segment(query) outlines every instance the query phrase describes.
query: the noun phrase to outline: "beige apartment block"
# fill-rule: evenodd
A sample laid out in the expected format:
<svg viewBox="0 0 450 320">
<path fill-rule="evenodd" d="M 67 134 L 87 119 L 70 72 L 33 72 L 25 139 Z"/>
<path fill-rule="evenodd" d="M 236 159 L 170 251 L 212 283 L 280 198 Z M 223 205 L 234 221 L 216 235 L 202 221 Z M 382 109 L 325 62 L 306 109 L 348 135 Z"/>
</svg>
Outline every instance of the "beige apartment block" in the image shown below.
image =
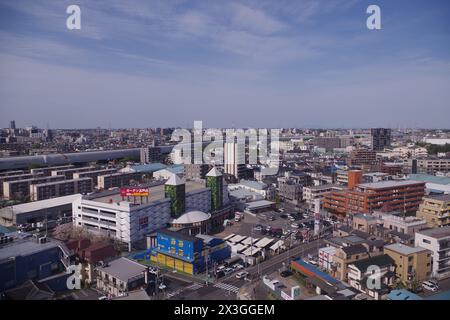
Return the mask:
<svg viewBox="0 0 450 320">
<path fill-rule="evenodd" d="M 422 204 L 420 204 L 419 208 L 416 214 L 418 218 L 419 217 L 427 221 L 427 226 L 431 228 L 446 226 L 450 225 L 450 195 L 441 195 L 437 196 L 432 196 L 424 197 Z"/>
</svg>

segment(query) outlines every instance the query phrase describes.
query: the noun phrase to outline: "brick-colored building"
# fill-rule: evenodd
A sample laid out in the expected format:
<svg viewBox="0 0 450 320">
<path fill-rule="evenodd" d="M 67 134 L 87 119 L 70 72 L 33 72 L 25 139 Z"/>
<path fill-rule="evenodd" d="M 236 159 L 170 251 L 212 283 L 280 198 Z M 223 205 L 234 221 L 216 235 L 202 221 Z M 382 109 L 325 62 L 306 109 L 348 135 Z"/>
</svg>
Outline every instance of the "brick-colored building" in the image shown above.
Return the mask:
<svg viewBox="0 0 450 320">
<path fill-rule="evenodd" d="M 377 158 L 376 152 L 365 148 L 359 148 L 355 149 L 351 152 L 347 162 L 349 166 L 353 166 L 372 165 L 379 164 L 379 162 Z"/>
<path fill-rule="evenodd" d="M 425 183 L 420 181 L 406 180 L 400 181 L 384 181 L 373 183 L 360 184 L 353 188 L 348 188 L 343 191 L 336 191 L 326 194 L 324 198 L 323 207 L 332 213 L 341 215 L 345 215 L 349 213 L 369 213 L 384 208 L 388 208 L 392 211 L 407 212 L 415 212 L 418 208 L 425 193 Z"/>
</svg>

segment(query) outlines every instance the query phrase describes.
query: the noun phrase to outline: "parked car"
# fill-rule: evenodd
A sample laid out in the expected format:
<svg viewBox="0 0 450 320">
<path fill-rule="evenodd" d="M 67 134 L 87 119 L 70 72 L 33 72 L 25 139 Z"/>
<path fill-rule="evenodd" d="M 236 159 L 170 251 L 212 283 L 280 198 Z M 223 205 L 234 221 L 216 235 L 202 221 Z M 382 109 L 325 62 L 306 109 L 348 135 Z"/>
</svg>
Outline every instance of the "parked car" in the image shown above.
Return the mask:
<svg viewBox="0 0 450 320">
<path fill-rule="evenodd" d="M 239 264 L 236 264 L 233 266 L 234 270 L 239 270 L 244 268 L 244 266 L 243 265 L 238 263 Z"/>
<path fill-rule="evenodd" d="M 224 271 L 226 268 L 226 266 L 222 265 L 218 267 L 217 268 L 217 272 L 222 271 Z"/>
<path fill-rule="evenodd" d="M 216 274 L 216 275 L 218 279 L 224 277 L 225 275 L 225 273 L 222 269 L 221 271 L 217 271 Z"/>
<path fill-rule="evenodd" d="M 293 223 L 292 222 L 291 227 L 295 229 L 299 229 L 300 227 L 297 223 Z"/>
<path fill-rule="evenodd" d="M 252 229 L 256 231 L 261 231 L 262 230 L 262 226 L 257 225 L 258 226 L 256 226 Z"/>
<path fill-rule="evenodd" d="M 297 220 L 293 217 L 292 217 L 288 219 L 290 220 L 288 221 L 294 222 Z"/>
<path fill-rule="evenodd" d="M 249 273 L 246 271 L 242 271 L 236 274 L 236 278 L 240 279 L 243 278 L 247 277 Z"/>
<path fill-rule="evenodd" d="M 275 219 L 275 217 L 273 216 L 269 216 L 268 219 L 270 221 L 274 221 Z"/>
<path fill-rule="evenodd" d="M 311 260 L 307 261 L 308 263 L 314 266 L 317 266 L 318 264 L 315 260 L 309 259 Z"/>
<path fill-rule="evenodd" d="M 429 281 L 425 281 L 422 283 L 422 287 L 427 290 L 434 292 L 438 291 L 439 289 L 439 287 L 434 283 Z"/>
<path fill-rule="evenodd" d="M 224 271 L 225 275 L 228 275 L 234 272 L 234 269 L 232 268 L 226 268 Z"/>
<path fill-rule="evenodd" d="M 289 218 L 288 217 L 287 215 L 283 214 L 282 215 L 281 213 L 280 218 L 285 219 Z"/>
<path fill-rule="evenodd" d="M 427 281 L 437 286 L 439 286 L 438 283 L 438 281 L 433 279 L 431 279 Z"/>
<path fill-rule="evenodd" d="M 284 278 L 289 276 L 293 274 L 292 271 L 288 270 L 285 270 L 281 272 L 280 275 L 280 276 Z"/>
</svg>

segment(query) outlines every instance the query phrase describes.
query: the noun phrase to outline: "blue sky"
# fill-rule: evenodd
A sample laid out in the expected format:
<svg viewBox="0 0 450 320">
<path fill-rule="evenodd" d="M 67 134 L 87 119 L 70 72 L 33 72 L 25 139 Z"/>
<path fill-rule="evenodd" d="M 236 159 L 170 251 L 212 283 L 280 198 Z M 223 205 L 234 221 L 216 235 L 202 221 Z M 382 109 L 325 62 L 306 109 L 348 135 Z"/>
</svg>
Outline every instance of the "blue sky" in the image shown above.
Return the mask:
<svg viewBox="0 0 450 320">
<path fill-rule="evenodd" d="M 36 125 L 56 128 L 192 126 L 194 120 L 203 120 L 205 127 L 372 127 L 377 126 L 450 128 L 450 2 L 445 0 L 402 0 L 390 1 L 338 0 L 309 0 L 187 1 L 183 0 L 137 1 L 98 0 L 94 1 L 0 1 L 0 126 L 6 127 L 9 120 L 15 119 L 18 126 Z M 366 28 L 366 9 L 372 3 L 381 7 L 382 30 L 371 31 Z M 72 3 L 81 7 L 81 30 L 67 30 L 66 25 L 66 9 Z"/>
</svg>

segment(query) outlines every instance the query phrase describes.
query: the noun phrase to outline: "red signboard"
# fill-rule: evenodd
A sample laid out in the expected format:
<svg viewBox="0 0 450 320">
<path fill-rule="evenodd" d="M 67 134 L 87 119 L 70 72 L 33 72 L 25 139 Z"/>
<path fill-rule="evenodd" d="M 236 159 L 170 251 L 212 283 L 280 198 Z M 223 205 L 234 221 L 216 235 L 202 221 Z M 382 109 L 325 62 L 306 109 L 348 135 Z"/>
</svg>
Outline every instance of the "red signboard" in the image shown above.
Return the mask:
<svg viewBox="0 0 450 320">
<path fill-rule="evenodd" d="M 133 196 L 134 197 L 143 196 L 147 196 L 149 195 L 149 191 L 148 188 L 130 188 L 122 187 L 124 188 L 120 188 L 120 195 L 123 197 Z"/>
</svg>

